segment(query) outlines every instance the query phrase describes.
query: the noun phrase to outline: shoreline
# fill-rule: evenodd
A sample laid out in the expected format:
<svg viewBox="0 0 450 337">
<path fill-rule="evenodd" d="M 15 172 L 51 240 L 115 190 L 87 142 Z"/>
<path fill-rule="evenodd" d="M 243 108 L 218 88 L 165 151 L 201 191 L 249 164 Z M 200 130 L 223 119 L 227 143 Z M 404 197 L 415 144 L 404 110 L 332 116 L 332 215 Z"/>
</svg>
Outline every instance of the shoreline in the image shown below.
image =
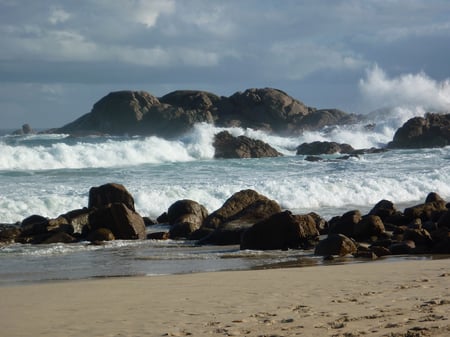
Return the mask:
<svg viewBox="0 0 450 337">
<path fill-rule="evenodd" d="M 312 336 L 448 336 L 450 329 L 448 314 L 450 307 L 450 259 L 397 261 L 386 263 L 361 263 L 278 269 L 209 272 L 145 277 L 102 278 L 0 287 L 0 296 L 2 300 L 0 319 L 3 333 L 11 337 L 18 336 L 187 336 L 291 336 L 299 335 Z"/>
</svg>

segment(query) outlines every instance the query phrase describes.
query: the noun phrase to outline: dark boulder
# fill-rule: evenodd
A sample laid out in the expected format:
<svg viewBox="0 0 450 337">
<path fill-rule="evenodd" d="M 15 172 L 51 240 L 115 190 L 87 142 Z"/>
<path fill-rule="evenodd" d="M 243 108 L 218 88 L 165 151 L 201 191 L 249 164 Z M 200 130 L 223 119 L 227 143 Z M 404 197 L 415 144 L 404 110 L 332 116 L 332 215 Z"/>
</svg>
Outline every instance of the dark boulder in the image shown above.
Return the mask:
<svg viewBox="0 0 450 337">
<path fill-rule="evenodd" d="M 112 203 L 105 207 L 97 209 L 89 215 L 89 222 L 93 230 L 101 228 L 108 228 L 113 234 L 116 239 L 130 240 L 139 239 L 146 239 L 146 231 L 143 218 L 137 213 L 129 208 L 123 203 Z"/>
<path fill-rule="evenodd" d="M 101 208 L 106 206 L 112 203 L 122 203 L 126 205 L 130 210 L 135 211 L 134 199 L 132 196 L 123 185 L 114 183 L 109 183 L 96 187 L 92 187 L 89 192 L 88 208 Z"/>
<path fill-rule="evenodd" d="M 374 215 L 380 217 L 382 221 L 383 220 L 387 219 L 397 213 L 397 210 L 395 206 L 391 201 L 387 200 L 381 200 L 373 207 L 369 213 L 369 215 Z"/>
<path fill-rule="evenodd" d="M 16 238 L 18 238 L 21 234 L 21 230 L 19 227 L 12 225 L 0 224 L 0 243 L 4 243 L 9 244 L 15 242 Z"/>
<path fill-rule="evenodd" d="M 155 232 L 147 234 L 147 239 L 150 240 L 167 240 L 170 238 L 170 234 L 167 232 Z"/>
<path fill-rule="evenodd" d="M 385 230 L 384 224 L 380 217 L 376 215 L 367 215 L 362 217 L 360 221 L 354 226 L 354 230 L 353 237 L 357 240 L 365 240 L 370 239 L 375 237 L 376 238 L 383 234 Z"/>
<path fill-rule="evenodd" d="M 440 196 L 435 193 L 431 193 L 427 196 L 426 203 L 407 208 L 404 211 L 404 215 L 407 219 L 412 220 L 419 218 L 424 222 L 430 220 L 434 221 L 438 221 L 441 216 L 447 211 L 446 203 Z"/>
<path fill-rule="evenodd" d="M 319 234 L 316 228 L 316 223 L 312 217 L 308 215 L 294 215 L 289 211 L 285 211 L 273 215 L 268 218 L 257 223 L 245 231 L 242 236 L 240 248 L 243 249 L 266 250 L 285 249 L 292 248 L 294 249 L 301 248 L 308 244 L 308 241 L 316 238 Z"/>
<path fill-rule="evenodd" d="M 89 220 L 89 216 L 93 211 L 93 209 L 84 208 L 70 211 L 60 216 L 66 219 L 68 223 L 71 227 L 71 232 L 76 236 L 82 236 L 87 233 L 90 229 Z"/>
<path fill-rule="evenodd" d="M 393 141 L 388 144 L 388 147 L 393 148 L 416 148 L 439 147 L 450 145 L 450 114 L 443 114 L 429 113 L 422 117 L 415 117 L 409 120 L 401 127 L 397 130 L 394 136 Z"/>
<path fill-rule="evenodd" d="M 115 240 L 115 237 L 112 231 L 109 229 L 101 227 L 95 230 L 91 231 L 87 237 L 87 240 L 91 242 L 96 242 L 110 241 Z"/>
<path fill-rule="evenodd" d="M 440 217 L 437 222 L 437 225 L 439 228 L 444 227 L 450 228 L 450 210 L 449 210 L 445 212 L 440 216 Z"/>
<path fill-rule="evenodd" d="M 58 232 L 54 233 L 50 236 L 41 242 L 39 243 L 44 244 L 65 243 L 71 243 L 76 242 L 76 238 L 69 234 L 64 232 Z"/>
<path fill-rule="evenodd" d="M 355 226 L 361 221 L 362 217 L 360 210 L 352 210 L 354 211 L 349 211 L 340 216 L 333 217 L 329 222 L 329 234 L 342 234 L 348 237 L 354 237 L 355 233 Z"/>
<path fill-rule="evenodd" d="M 253 190 L 247 189 L 235 193 L 217 210 L 210 214 L 204 221 L 203 227 L 207 228 L 216 229 L 228 223 L 233 222 L 244 224 L 253 224 L 270 216 L 281 211 L 281 207 L 275 202 Z"/>
<path fill-rule="evenodd" d="M 208 216 L 208 212 L 206 208 L 202 205 L 195 201 L 186 199 L 185 199 L 174 202 L 169 208 L 167 214 L 169 224 L 172 225 L 178 222 L 177 220 L 181 217 L 190 214 L 196 215 L 202 221 Z"/>
<path fill-rule="evenodd" d="M 243 223 L 230 222 L 225 224 L 220 227 L 215 229 L 211 229 L 203 228 L 192 234 L 194 234 L 190 239 L 197 239 L 199 245 L 239 245 L 241 242 L 241 238 L 244 231 L 253 225 L 247 223 L 243 224 Z"/>
<path fill-rule="evenodd" d="M 208 215 L 207 209 L 196 201 L 184 199 L 176 202 L 169 207 L 167 214 L 168 221 L 171 226 L 170 232 L 170 236 L 172 239 L 185 238 L 202 226 L 204 220 Z"/>
<path fill-rule="evenodd" d="M 283 156 L 283 155 L 269 145 L 259 140 L 252 139 L 245 136 L 234 137 L 227 131 L 223 131 L 215 135 L 213 146 L 215 149 L 215 158 L 250 158 L 273 157 Z"/>
<path fill-rule="evenodd" d="M 408 241 L 394 242 L 390 247 L 389 245 L 389 250 L 393 255 L 397 255 L 412 254 L 416 248 L 414 241 L 410 240 L 406 240 Z"/>
<path fill-rule="evenodd" d="M 327 154 L 344 153 L 351 154 L 354 150 L 352 146 L 348 144 L 339 144 L 335 142 L 320 141 L 316 141 L 311 143 L 303 143 L 297 147 L 297 155 L 314 155 Z"/>
<path fill-rule="evenodd" d="M 427 246 L 427 247 L 431 246 L 433 241 L 431 236 L 429 232 L 427 230 L 423 229 L 409 229 L 409 228 L 404 231 L 403 235 L 403 239 L 406 241 L 412 241 L 414 242 L 416 246 Z"/>
<path fill-rule="evenodd" d="M 328 237 L 320 241 L 316 246 L 314 254 L 320 256 L 328 256 L 333 255 L 344 256 L 349 254 L 353 254 L 357 252 L 357 247 L 355 243 L 351 239 L 344 235 L 340 234 L 329 234 Z"/>
</svg>

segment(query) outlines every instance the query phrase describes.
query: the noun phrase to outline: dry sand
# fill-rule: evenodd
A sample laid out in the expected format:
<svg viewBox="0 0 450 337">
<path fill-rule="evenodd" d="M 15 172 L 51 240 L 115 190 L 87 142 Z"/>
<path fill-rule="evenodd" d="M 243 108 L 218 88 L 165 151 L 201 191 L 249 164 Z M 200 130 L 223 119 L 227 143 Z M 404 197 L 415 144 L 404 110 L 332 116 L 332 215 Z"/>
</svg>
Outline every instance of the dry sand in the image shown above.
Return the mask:
<svg viewBox="0 0 450 337">
<path fill-rule="evenodd" d="M 0 336 L 59 336 L 270 336 L 450 336 L 450 259 L 391 262 L 374 262 L 357 264 L 253 271 L 222 272 L 164 276 L 115 278 L 0 287 Z"/>
</svg>

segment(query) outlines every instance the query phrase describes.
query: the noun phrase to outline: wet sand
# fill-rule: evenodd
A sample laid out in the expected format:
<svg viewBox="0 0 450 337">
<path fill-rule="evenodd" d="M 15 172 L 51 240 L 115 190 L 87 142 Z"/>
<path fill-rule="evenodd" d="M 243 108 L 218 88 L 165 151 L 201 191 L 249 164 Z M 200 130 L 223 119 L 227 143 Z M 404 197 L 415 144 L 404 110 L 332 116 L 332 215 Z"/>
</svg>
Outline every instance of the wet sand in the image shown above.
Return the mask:
<svg viewBox="0 0 450 337">
<path fill-rule="evenodd" d="M 381 262 L 282 269 L 223 272 L 144 277 L 111 278 L 76 281 L 52 282 L 37 284 L 0 287 L 0 329 L 2 336 L 84 336 L 279 336 L 387 336 L 391 337 L 434 336 L 450 336 L 450 259 Z"/>
</svg>

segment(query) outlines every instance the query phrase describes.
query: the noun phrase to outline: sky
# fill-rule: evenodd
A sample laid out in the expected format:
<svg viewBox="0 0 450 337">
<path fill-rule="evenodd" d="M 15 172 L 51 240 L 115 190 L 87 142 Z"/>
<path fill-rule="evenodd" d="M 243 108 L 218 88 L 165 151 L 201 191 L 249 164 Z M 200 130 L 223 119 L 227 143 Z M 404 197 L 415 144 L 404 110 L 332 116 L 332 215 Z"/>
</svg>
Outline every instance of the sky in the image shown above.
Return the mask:
<svg viewBox="0 0 450 337">
<path fill-rule="evenodd" d="M 321 108 L 335 108 L 354 113 L 366 113 L 389 105 L 420 104 L 430 108 L 450 110 L 450 0 L 310 0 L 219 0 L 80 0 L 74 1 L 36 0 L 0 0 L 0 129 L 18 128 L 26 122 L 35 128 L 59 127 L 90 111 L 94 103 L 110 92 L 120 90 L 145 90 L 158 97 L 179 89 L 203 90 L 226 96 L 250 88 L 272 87 L 280 89 L 310 106 Z"/>
</svg>

